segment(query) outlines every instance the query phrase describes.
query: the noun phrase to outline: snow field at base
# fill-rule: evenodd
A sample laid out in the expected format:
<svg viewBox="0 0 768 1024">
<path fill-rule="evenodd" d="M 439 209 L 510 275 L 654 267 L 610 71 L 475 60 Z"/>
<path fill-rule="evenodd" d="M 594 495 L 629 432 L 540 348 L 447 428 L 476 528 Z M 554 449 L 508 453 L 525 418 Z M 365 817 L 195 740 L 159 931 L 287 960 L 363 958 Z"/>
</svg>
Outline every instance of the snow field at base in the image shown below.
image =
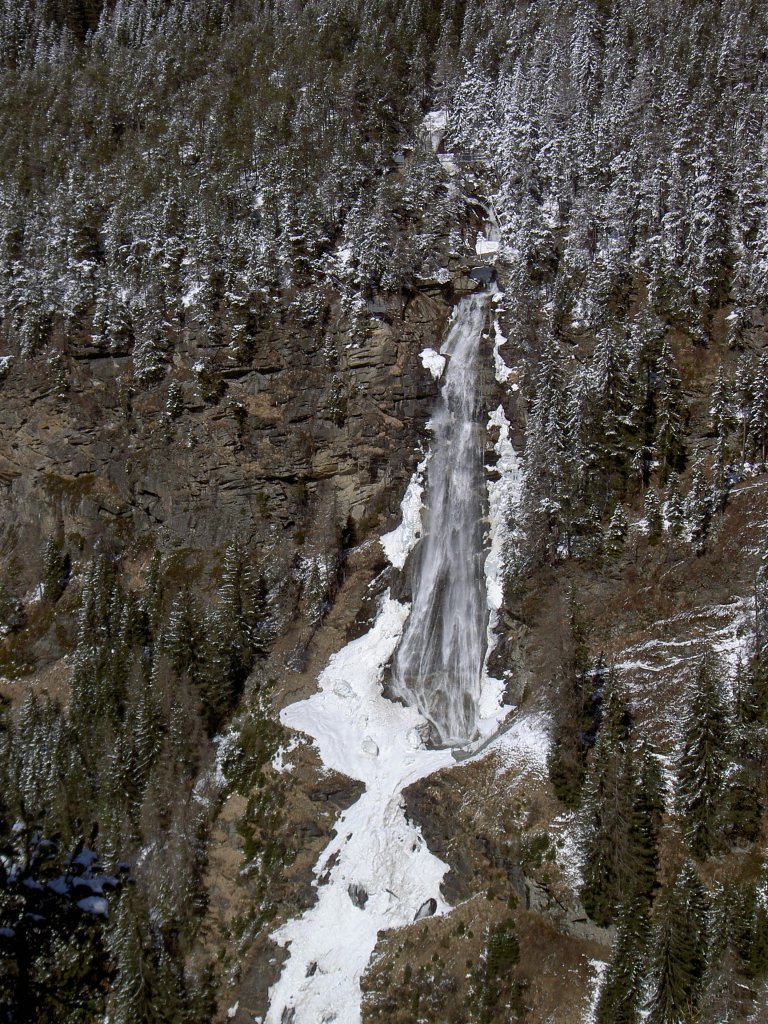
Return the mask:
<svg viewBox="0 0 768 1024">
<path fill-rule="evenodd" d="M 382 694 L 382 670 L 396 648 L 409 608 L 386 595 L 372 630 L 334 655 L 319 679 L 319 693 L 282 711 L 282 722 L 315 738 L 323 764 L 367 784 L 363 796 L 340 816 L 332 839 L 314 868 L 318 884 L 318 902 L 301 917 L 286 923 L 272 937 L 289 948 L 289 957 L 279 980 L 271 990 L 267 1024 L 279 1024 L 285 1007 L 295 1008 L 294 1024 L 324 1021 L 348 1024 L 360 1022 L 360 979 L 368 964 L 380 929 L 409 925 L 425 901 L 435 898 L 438 914 L 449 909 L 440 896 L 440 883 L 448 867 L 430 853 L 418 829 L 407 822 L 401 800 L 402 789 L 416 780 L 454 762 L 450 750 L 425 750 L 419 729 L 425 723 L 416 710 L 388 701 Z M 363 907 L 350 896 L 350 887 L 366 896 Z"/>
</svg>

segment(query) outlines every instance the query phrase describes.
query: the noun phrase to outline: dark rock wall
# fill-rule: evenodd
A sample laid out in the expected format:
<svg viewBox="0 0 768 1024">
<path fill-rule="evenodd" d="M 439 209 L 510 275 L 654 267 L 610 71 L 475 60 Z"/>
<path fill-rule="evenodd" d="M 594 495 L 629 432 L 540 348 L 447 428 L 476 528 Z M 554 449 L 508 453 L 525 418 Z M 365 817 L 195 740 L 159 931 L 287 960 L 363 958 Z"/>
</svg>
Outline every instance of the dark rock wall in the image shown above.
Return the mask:
<svg viewBox="0 0 768 1024">
<path fill-rule="evenodd" d="M 278 537 L 280 543 L 299 546 L 309 540 L 326 545 L 351 514 L 362 534 L 395 511 L 436 393 L 436 384 L 418 361 L 421 348 L 439 343 L 454 295 L 435 288 L 366 321 L 363 335 L 354 335 L 340 321 L 320 332 L 289 323 L 266 330 L 253 339 L 253 357 L 239 364 L 225 346 L 213 351 L 188 331 L 157 381 L 138 384 L 131 357 L 98 357 L 71 339 L 60 351 L 13 362 L 0 390 L 0 555 L 17 589 L 35 584 L 47 536 L 63 533 L 75 556 L 87 557 L 94 549 L 217 549 L 236 536 L 247 543 Z M 204 400 L 200 369 L 201 358 L 220 380 L 218 400 Z M 169 387 L 177 393 L 173 416 L 170 411 Z"/>
</svg>

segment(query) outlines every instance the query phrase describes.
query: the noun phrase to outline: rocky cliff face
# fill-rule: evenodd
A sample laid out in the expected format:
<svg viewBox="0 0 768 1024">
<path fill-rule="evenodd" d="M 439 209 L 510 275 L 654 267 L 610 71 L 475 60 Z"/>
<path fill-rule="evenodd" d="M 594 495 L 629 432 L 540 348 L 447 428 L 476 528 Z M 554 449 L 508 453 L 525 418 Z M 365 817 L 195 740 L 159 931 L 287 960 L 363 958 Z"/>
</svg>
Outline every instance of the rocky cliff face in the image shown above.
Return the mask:
<svg viewBox="0 0 768 1024">
<path fill-rule="evenodd" d="M 84 558 L 96 549 L 142 551 L 154 546 L 169 553 L 182 548 L 210 552 L 237 538 L 247 544 L 279 543 L 282 553 L 310 544 L 330 551 L 350 516 L 362 535 L 394 509 L 435 394 L 435 384 L 418 359 L 420 349 L 438 343 L 451 303 L 451 289 L 435 286 L 401 301 L 384 302 L 355 335 L 338 319 L 321 330 L 287 322 L 256 335 L 250 360 L 239 363 L 225 346 L 211 350 L 190 328 L 160 380 L 138 383 L 130 357 L 97 356 L 69 340 L 59 351 L 22 362 L 13 361 L 3 383 L 0 416 L 1 543 L 15 588 L 36 584 L 46 538 L 59 533 Z"/>
</svg>

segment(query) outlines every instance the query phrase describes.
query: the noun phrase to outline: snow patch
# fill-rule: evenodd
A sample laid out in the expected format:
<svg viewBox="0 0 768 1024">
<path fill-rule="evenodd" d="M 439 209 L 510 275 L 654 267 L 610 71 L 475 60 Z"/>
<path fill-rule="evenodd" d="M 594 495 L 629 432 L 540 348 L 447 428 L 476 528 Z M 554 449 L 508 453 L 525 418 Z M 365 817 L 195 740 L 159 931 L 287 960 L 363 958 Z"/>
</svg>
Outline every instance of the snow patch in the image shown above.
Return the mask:
<svg viewBox="0 0 768 1024">
<path fill-rule="evenodd" d="M 402 520 L 396 529 L 380 537 L 379 541 L 389 562 L 396 568 L 402 569 L 410 552 L 422 535 L 422 523 L 421 514 L 423 506 L 424 476 L 429 456 L 427 455 L 413 473 L 401 505 Z"/>
<path fill-rule="evenodd" d="M 420 357 L 423 367 L 428 370 L 435 380 L 439 380 L 443 373 L 447 361 L 445 356 L 440 354 L 431 348 L 426 348 L 420 353 Z"/>
<path fill-rule="evenodd" d="M 351 245 L 346 245 L 338 249 L 336 256 L 337 266 L 343 270 L 347 269 L 351 264 L 353 255 L 353 251 Z"/>
<path fill-rule="evenodd" d="M 272 768 L 280 774 L 290 773 L 293 769 L 293 765 L 290 761 L 286 761 L 286 757 L 301 745 L 298 736 L 292 736 L 286 744 L 281 746 L 274 755 L 271 761 Z"/>
<path fill-rule="evenodd" d="M 216 748 L 216 755 L 212 774 L 214 786 L 220 789 L 224 788 L 228 785 L 228 781 L 224 768 L 224 764 L 236 746 L 238 741 L 238 735 L 236 731 L 232 730 L 222 735 L 218 735 L 213 738 L 213 742 Z"/>
<path fill-rule="evenodd" d="M 182 307 L 187 308 L 192 305 L 203 286 L 201 282 L 195 281 L 190 283 L 186 291 L 180 300 Z"/>
<path fill-rule="evenodd" d="M 604 977 L 608 966 L 607 962 L 596 959 L 590 959 L 589 963 L 592 970 L 589 987 L 589 1003 L 583 1020 L 583 1024 L 595 1024 L 597 1005 Z"/>
<path fill-rule="evenodd" d="M 90 896 L 76 902 L 77 907 L 84 912 L 99 916 L 108 917 L 108 905 L 107 900 L 102 897 L 94 896 Z"/>
<path fill-rule="evenodd" d="M 572 811 L 560 815 L 552 821 L 552 829 L 555 839 L 556 861 L 572 892 L 578 892 L 583 884 L 581 869 L 581 856 L 577 841 L 578 829 L 576 812 Z"/>
<path fill-rule="evenodd" d="M 494 359 L 495 377 L 498 382 L 502 384 L 506 383 L 515 371 L 505 363 L 500 353 L 500 349 L 508 340 L 501 331 L 498 319 L 495 318 L 493 322 L 494 332 L 494 349 L 493 353 Z M 514 382 L 510 388 L 514 391 L 518 391 L 518 385 Z"/>
<path fill-rule="evenodd" d="M 676 632 L 683 635 L 684 639 L 666 639 L 657 637 L 629 646 L 623 651 L 615 667 L 625 673 L 656 673 L 667 672 L 699 660 L 705 650 L 712 650 L 722 658 L 733 673 L 739 660 L 747 659 L 752 641 L 754 604 L 753 598 L 743 598 L 729 604 L 705 606 L 690 612 L 681 613 L 671 618 L 657 621 L 653 627 L 657 633 L 674 623 Z"/>
<path fill-rule="evenodd" d="M 496 239 L 490 239 L 481 233 L 479 233 L 477 237 L 475 248 L 477 255 L 485 255 L 496 254 L 499 249 L 499 241 Z"/>
<path fill-rule="evenodd" d="M 493 741 L 486 748 L 488 752 L 494 752 L 498 775 L 513 769 L 522 772 L 528 772 L 542 778 L 547 776 L 547 759 L 551 743 L 549 717 L 542 713 L 534 712 L 519 717 Z"/>
<path fill-rule="evenodd" d="M 448 121 L 448 112 L 445 110 L 437 110 L 428 113 L 422 122 L 422 130 L 429 138 L 430 145 L 434 153 L 437 151 L 446 133 Z"/>
</svg>

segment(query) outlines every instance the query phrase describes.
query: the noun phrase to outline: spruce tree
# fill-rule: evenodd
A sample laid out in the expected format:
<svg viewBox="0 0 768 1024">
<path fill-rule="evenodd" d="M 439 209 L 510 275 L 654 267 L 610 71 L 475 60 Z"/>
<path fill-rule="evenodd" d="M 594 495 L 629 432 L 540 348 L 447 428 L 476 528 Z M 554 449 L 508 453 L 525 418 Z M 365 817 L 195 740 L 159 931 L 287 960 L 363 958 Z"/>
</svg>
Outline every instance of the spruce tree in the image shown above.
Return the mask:
<svg viewBox="0 0 768 1024">
<path fill-rule="evenodd" d="M 684 424 L 686 413 L 682 392 L 682 386 L 674 357 L 668 343 L 663 341 L 656 366 L 657 393 L 656 398 L 656 432 L 654 444 L 657 459 L 661 466 L 660 480 L 663 484 L 670 472 L 681 472 L 685 465 L 686 455 L 684 439 Z"/>
<path fill-rule="evenodd" d="M 747 450 L 749 458 L 764 467 L 768 450 L 768 355 L 763 353 L 758 362 L 754 378 L 752 382 L 752 398 L 749 416 L 749 429 L 747 437 Z"/>
<path fill-rule="evenodd" d="M 646 900 L 637 898 L 623 904 L 618 914 L 616 935 L 611 951 L 611 956 L 600 991 L 595 1011 L 595 1024 L 638 1024 L 644 1001 L 644 985 L 650 954 L 650 940 L 651 929 Z"/>
<path fill-rule="evenodd" d="M 646 526 L 646 531 L 648 539 L 651 544 L 656 544 L 659 540 L 661 536 L 663 528 L 663 520 L 661 504 L 657 494 L 653 489 L 649 489 L 645 494 L 644 503 L 644 515 Z"/>
<path fill-rule="evenodd" d="M 750 435 L 752 408 L 755 394 L 754 385 L 756 368 L 754 362 L 753 355 L 745 353 L 740 359 L 736 371 L 734 382 L 734 391 L 735 411 L 739 426 L 741 454 L 742 463 L 747 462 L 748 452 L 747 442 Z"/>
<path fill-rule="evenodd" d="M 700 859 L 707 857 L 714 847 L 720 820 L 719 813 L 728 759 L 728 724 L 722 692 L 719 663 L 708 654 L 700 662 L 686 689 L 686 715 L 684 725 L 683 744 L 678 766 L 676 797 L 676 810 L 681 819 L 683 834 L 694 856 Z"/>
<path fill-rule="evenodd" d="M 115 1024 L 148 1024 L 158 1019 L 153 989 L 153 969 L 145 947 L 145 942 L 150 933 L 149 924 L 138 894 L 127 888 L 112 916 L 108 933 L 108 947 L 116 969 L 116 974 L 109 996 L 109 1020 Z"/>
<path fill-rule="evenodd" d="M 695 1020 L 703 986 L 707 963 L 707 919 L 708 907 L 704 891 L 693 866 L 687 862 L 680 870 L 661 900 L 653 944 L 655 950 L 651 974 L 651 989 L 647 1018 L 648 1024 L 691 1024 Z"/>
<path fill-rule="evenodd" d="M 612 557 L 619 557 L 623 552 L 628 530 L 628 523 L 621 504 L 617 504 L 606 531 L 604 546 L 607 554 Z"/>
<path fill-rule="evenodd" d="M 685 518 L 688 530 L 688 534 L 697 554 L 703 554 L 705 547 L 706 537 L 711 523 L 712 509 L 711 497 L 705 485 L 703 473 L 698 466 L 693 472 L 690 488 L 685 500 Z"/>
<path fill-rule="evenodd" d="M 676 539 L 682 536 L 685 523 L 685 517 L 679 489 L 679 477 L 674 473 L 669 476 L 666 499 L 664 505 L 664 514 L 667 528 L 671 536 Z"/>
<path fill-rule="evenodd" d="M 202 681 L 205 663 L 205 637 L 202 625 L 202 616 L 188 586 L 183 586 L 174 602 L 170 616 L 166 646 L 173 671 L 181 678 L 185 678 L 198 686 Z"/>
<path fill-rule="evenodd" d="M 614 673 L 610 672 L 605 685 L 601 721 L 596 743 L 590 757 L 582 804 L 582 830 L 581 843 L 583 884 L 580 895 L 588 914 L 600 925 L 611 924 L 621 903 L 636 899 L 648 899 L 655 885 L 657 858 L 658 807 L 660 796 L 644 750 L 640 762 L 631 742 L 629 710 Z"/>
</svg>

